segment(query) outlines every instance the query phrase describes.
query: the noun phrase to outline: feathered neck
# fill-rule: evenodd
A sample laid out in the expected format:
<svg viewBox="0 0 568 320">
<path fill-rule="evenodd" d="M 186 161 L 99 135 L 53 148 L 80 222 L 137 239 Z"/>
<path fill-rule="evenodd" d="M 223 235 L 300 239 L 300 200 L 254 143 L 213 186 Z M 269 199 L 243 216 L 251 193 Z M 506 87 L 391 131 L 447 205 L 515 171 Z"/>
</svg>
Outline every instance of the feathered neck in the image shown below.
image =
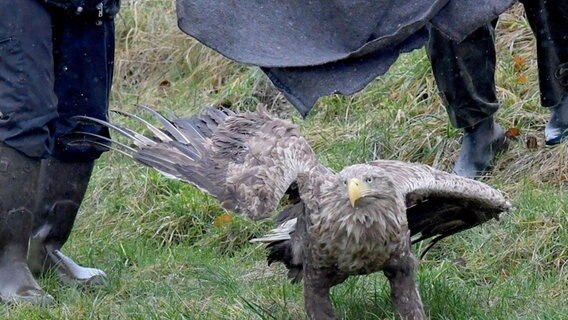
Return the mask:
<svg viewBox="0 0 568 320">
<path fill-rule="evenodd" d="M 320 218 L 321 222 L 330 224 L 329 228 L 332 233 L 332 240 L 339 234 L 343 233 L 347 236 L 346 240 L 355 244 L 365 241 L 369 238 L 375 241 L 387 240 L 397 238 L 406 226 L 405 214 L 402 211 L 404 204 L 395 194 L 389 195 L 385 194 L 382 198 L 375 198 L 363 199 L 353 208 L 347 198 L 341 193 L 334 192 L 334 194 L 327 195 L 324 193 L 320 214 Z"/>
<path fill-rule="evenodd" d="M 311 226 L 309 230 L 310 235 L 315 243 L 319 258 L 319 263 L 336 265 L 340 269 L 350 273 L 364 273 L 378 270 L 393 252 L 400 250 L 408 231 L 404 210 L 405 206 L 402 197 L 394 193 L 385 194 L 384 197 L 364 199 L 362 203 L 352 208 L 346 195 L 338 190 L 345 190 L 343 183 L 332 186 L 328 185 L 322 188 L 321 199 L 319 210 L 310 214 Z"/>
</svg>

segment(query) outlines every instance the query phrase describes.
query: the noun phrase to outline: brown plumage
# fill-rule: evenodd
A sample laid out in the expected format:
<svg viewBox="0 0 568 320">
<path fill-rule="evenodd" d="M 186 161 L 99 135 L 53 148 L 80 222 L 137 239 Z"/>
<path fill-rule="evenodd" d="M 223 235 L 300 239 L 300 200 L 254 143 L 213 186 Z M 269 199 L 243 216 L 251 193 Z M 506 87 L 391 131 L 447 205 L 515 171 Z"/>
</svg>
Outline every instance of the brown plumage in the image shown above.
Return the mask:
<svg viewBox="0 0 568 320">
<path fill-rule="evenodd" d="M 218 199 L 224 208 L 253 219 L 267 218 L 277 207 L 282 197 L 288 193 L 294 202 L 276 218 L 280 225 L 268 235 L 253 241 L 269 243 L 268 263 L 279 261 L 287 266 L 293 281 L 304 281 L 305 307 L 310 319 L 334 319 L 335 315 L 329 297 L 331 287 L 344 281 L 348 276 L 366 274 L 382 270 L 390 281 L 392 300 L 399 315 L 406 319 L 424 319 L 425 315 L 414 277 L 416 260 L 410 250 L 411 236 L 417 235 L 417 241 L 429 238 L 436 240 L 487 221 L 510 209 L 511 205 L 502 193 L 480 182 L 455 176 L 424 165 L 384 160 L 350 166 L 336 173 L 320 164 L 312 150 L 295 125 L 283 120 L 273 118 L 264 111 L 236 114 L 228 110 L 208 109 L 200 116 L 184 119 L 175 117 L 169 121 L 151 109 L 145 108 L 162 122 L 164 129 L 160 130 L 144 121 L 153 134 L 154 138 L 147 138 L 131 130 L 102 122 L 131 139 L 137 147 L 115 144 L 115 148 L 139 162 L 157 169 L 166 175 L 195 185 Z M 125 114 L 142 120 L 135 115 Z"/>
</svg>

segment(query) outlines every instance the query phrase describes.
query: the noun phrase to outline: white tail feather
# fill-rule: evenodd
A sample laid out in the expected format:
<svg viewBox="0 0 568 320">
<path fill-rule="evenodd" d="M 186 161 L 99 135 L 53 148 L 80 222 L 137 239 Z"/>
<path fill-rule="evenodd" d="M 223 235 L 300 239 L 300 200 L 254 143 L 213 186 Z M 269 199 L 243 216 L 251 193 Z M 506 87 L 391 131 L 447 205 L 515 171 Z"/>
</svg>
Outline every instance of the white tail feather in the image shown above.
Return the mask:
<svg viewBox="0 0 568 320">
<path fill-rule="evenodd" d="M 273 242 L 277 241 L 290 240 L 291 238 L 290 234 L 294 232 L 296 227 L 297 222 L 297 218 L 294 218 L 283 223 L 276 228 L 271 230 L 268 234 L 260 238 L 256 238 L 249 241 L 252 242 Z"/>
</svg>

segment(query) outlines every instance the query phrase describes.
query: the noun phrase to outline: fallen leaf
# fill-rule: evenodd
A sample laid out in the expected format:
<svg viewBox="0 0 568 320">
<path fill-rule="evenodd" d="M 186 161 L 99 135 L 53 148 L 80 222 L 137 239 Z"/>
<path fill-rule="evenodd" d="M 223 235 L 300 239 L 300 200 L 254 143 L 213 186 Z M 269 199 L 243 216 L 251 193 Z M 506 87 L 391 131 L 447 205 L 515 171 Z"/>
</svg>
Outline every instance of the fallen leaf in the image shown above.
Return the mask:
<svg viewBox="0 0 568 320">
<path fill-rule="evenodd" d="M 232 216 L 227 213 L 223 213 L 215 218 L 214 222 L 214 226 L 217 227 L 230 224 L 232 221 Z"/>
<path fill-rule="evenodd" d="M 518 128 L 510 128 L 505 132 L 505 136 L 508 138 L 515 138 L 519 136 L 520 134 L 520 129 Z"/>
<path fill-rule="evenodd" d="M 159 87 L 171 87 L 171 82 L 168 80 L 163 80 L 159 83 Z"/>
<path fill-rule="evenodd" d="M 514 68 L 517 72 L 518 71 L 524 67 L 526 63 L 526 59 L 520 56 L 513 56 Z"/>
<path fill-rule="evenodd" d="M 517 83 L 521 84 L 525 84 L 527 81 L 527 77 L 523 74 L 521 74 L 517 76 L 516 81 Z"/>
<path fill-rule="evenodd" d="M 527 149 L 536 149 L 538 148 L 538 144 L 537 139 L 535 136 L 529 135 L 526 138 L 526 145 Z"/>
</svg>

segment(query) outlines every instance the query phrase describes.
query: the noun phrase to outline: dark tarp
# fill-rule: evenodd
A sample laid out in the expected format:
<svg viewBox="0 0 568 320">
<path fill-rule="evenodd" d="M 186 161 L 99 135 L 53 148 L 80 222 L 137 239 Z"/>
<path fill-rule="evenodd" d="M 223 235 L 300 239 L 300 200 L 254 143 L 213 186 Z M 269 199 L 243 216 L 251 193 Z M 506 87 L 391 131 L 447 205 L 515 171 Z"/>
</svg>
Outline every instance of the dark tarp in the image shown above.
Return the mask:
<svg viewBox="0 0 568 320">
<path fill-rule="evenodd" d="M 482 25 L 491 21 L 516 1 L 512 0 L 362 0 L 251 0 L 242 1 L 228 0 L 177 0 L 178 22 L 180 29 L 204 44 L 231 59 L 243 63 L 260 66 L 272 81 L 303 116 L 307 115 L 318 98 L 332 93 L 351 94 L 360 90 L 376 77 L 386 72 L 401 53 L 420 48 L 428 39 L 427 25 L 431 24 L 444 33 L 456 40 L 460 40 Z"/>
</svg>

